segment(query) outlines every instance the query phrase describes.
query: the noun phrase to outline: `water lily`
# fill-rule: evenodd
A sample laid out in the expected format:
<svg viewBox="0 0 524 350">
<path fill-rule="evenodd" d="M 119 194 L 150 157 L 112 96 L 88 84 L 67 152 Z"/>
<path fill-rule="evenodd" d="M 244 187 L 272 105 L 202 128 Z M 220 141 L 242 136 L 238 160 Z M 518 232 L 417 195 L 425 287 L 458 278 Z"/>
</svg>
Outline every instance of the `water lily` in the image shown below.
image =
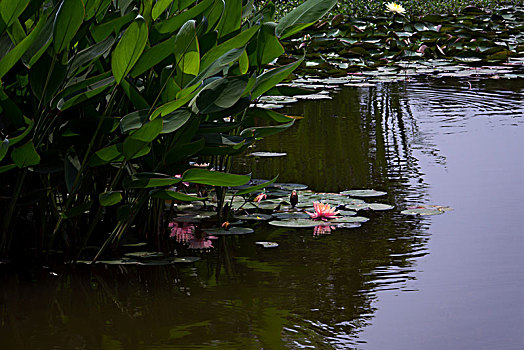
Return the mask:
<svg viewBox="0 0 524 350">
<path fill-rule="evenodd" d="M 267 195 L 265 193 L 261 193 L 259 194 L 258 194 L 254 200 L 254 202 L 261 202 L 262 200 L 267 198 Z"/>
<path fill-rule="evenodd" d="M 386 4 L 386 7 L 388 11 L 393 13 L 394 14 L 399 14 L 401 15 L 405 13 L 406 11 L 402 6 L 393 2 L 391 2 Z"/>
<path fill-rule="evenodd" d="M 339 212 L 335 210 L 337 209 L 331 207 L 330 205 L 326 203 L 326 204 L 319 202 L 313 202 L 313 204 L 315 212 L 311 213 L 306 211 L 307 214 L 310 215 L 311 219 L 318 220 L 322 220 L 327 221 L 327 220 L 335 218 Z"/>
<path fill-rule="evenodd" d="M 317 225 L 319 226 L 315 226 L 314 229 L 313 235 L 315 236 L 320 235 L 330 234 L 332 230 L 335 230 L 336 228 L 335 226 L 323 225 Z"/>
</svg>

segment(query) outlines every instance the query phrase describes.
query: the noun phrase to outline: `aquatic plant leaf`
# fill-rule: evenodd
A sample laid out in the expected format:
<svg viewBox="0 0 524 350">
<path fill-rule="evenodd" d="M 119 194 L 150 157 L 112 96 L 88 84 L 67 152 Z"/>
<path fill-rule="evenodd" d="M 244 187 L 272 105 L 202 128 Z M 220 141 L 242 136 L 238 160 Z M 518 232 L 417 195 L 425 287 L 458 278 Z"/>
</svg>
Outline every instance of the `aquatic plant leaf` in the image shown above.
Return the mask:
<svg viewBox="0 0 524 350">
<path fill-rule="evenodd" d="M 297 61 L 280 67 L 269 70 L 264 73 L 256 78 L 256 82 L 251 95 L 253 99 L 260 96 L 267 91 L 275 86 L 291 74 L 302 62 L 304 58 L 302 58 Z"/>
<path fill-rule="evenodd" d="M 241 77 L 229 77 L 218 79 L 205 86 L 193 100 L 192 100 L 190 105 L 194 113 L 206 114 L 218 112 L 231 107 L 240 100 L 242 95 L 248 84 L 246 77 L 239 76 Z"/>
<path fill-rule="evenodd" d="M 292 120 L 291 122 L 279 125 L 263 127 L 254 127 L 246 128 L 241 132 L 241 136 L 251 136 L 257 138 L 270 136 L 284 131 L 289 128 L 294 124 L 295 120 Z"/>
<path fill-rule="evenodd" d="M 148 119 L 148 115 L 149 109 L 143 109 L 130 113 L 126 115 L 120 119 L 120 129 L 122 133 L 128 133 L 129 131 L 139 129 L 144 123 Z"/>
<path fill-rule="evenodd" d="M 91 200 L 69 209 L 61 215 L 63 218 L 67 219 L 75 217 L 85 213 L 89 211 L 92 206 L 93 202 L 95 201 Z"/>
<path fill-rule="evenodd" d="M 314 23 L 328 13 L 337 2 L 336 0 L 308 0 L 281 18 L 276 28 L 276 35 L 282 39 L 292 35 Z"/>
<path fill-rule="evenodd" d="M 275 248 L 279 246 L 279 244 L 275 242 L 259 241 L 255 242 L 255 244 L 265 248 Z"/>
<path fill-rule="evenodd" d="M 248 194 L 257 191 L 266 187 L 274 183 L 278 177 L 278 174 L 276 177 L 266 182 L 256 185 L 245 188 L 235 193 L 235 195 L 239 195 L 237 196 Z"/>
<path fill-rule="evenodd" d="M 201 14 L 214 4 L 214 0 L 204 0 L 191 8 L 167 19 L 167 20 L 155 23 L 154 27 L 159 33 L 164 34 L 171 34 L 176 32 L 185 23 Z"/>
<path fill-rule="evenodd" d="M 57 12 L 53 28 L 53 39 L 54 49 L 57 54 L 68 48 L 71 41 L 83 22 L 84 16 L 84 6 L 82 0 L 63 0 Z"/>
<path fill-rule="evenodd" d="M 147 25 L 143 17 L 139 15 L 135 19 L 129 26 L 113 51 L 111 61 L 111 69 L 118 85 L 131 70 L 141 55 L 147 42 L 148 36 L 148 32 Z"/>
<path fill-rule="evenodd" d="M 241 21 L 242 7 L 242 0 L 229 0 L 225 2 L 225 7 L 224 12 L 218 24 L 217 31 L 218 29 L 218 37 L 220 38 L 224 37 L 240 28 Z"/>
<path fill-rule="evenodd" d="M 372 210 L 377 211 L 381 211 L 390 210 L 394 208 L 394 206 L 392 205 L 380 203 L 367 203 L 367 207 Z"/>
<path fill-rule="evenodd" d="M 11 158 L 17 167 L 22 168 L 31 166 L 36 165 L 40 163 L 40 156 L 37 152 L 32 140 L 30 140 L 22 146 L 15 149 L 11 152 Z"/>
<path fill-rule="evenodd" d="M 176 81 L 181 88 L 185 87 L 189 81 L 193 79 L 200 71 L 200 54 L 196 29 L 196 20 L 189 20 L 182 26 L 176 36 L 175 43 L 175 57 L 177 64 L 177 74 L 175 78 Z"/>
<path fill-rule="evenodd" d="M 383 196 L 387 194 L 387 192 L 382 191 L 378 191 L 371 189 L 364 189 L 362 190 L 350 190 L 341 192 L 340 194 L 345 195 L 357 197 L 374 197 Z"/>
<path fill-rule="evenodd" d="M 135 174 L 130 177 L 126 178 L 123 182 L 124 188 L 148 188 L 166 186 L 173 185 L 180 182 L 181 180 L 180 178 L 172 177 L 164 174 L 158 173 L 153 173 L 145 172 Z"/>
<path fill-rule="evenodd" d="M 258 67 L 263 67 L 284 53 L 285 51 L 283 47 L 280 42 L 276 36 L 275 31 L 277 24 L 272 22 L 267 22 L 262 24 L 259 31 L 257 38 L 257 44 L 256 55 L 257 63 Z"/>
<path fill-rule="evenodd" d="M 192 263 L 200 260 L 202 258 L 198 257 L 176 257 L 178 258 L 174 258 L 173 261 L 175 263 Z"/>
<path fill-rule="evenodd" d="M 146 242 L 140 242 L 138 243 L 134 243 L 124 244 L 120 245 L 125 248 L 132 248 L 148 246 Z"/>
<path fill-rule="evenodd" d="M 343 217 L 335 219 L 330 220 L 329 222 L 334 223 L 363 223 L 369 221 L 369 218 L 364 217 L 360 216 L 346 216 L 348 217 Z"/>
<path fill-rule="evenodd" d="M 6 27 L 10 27 L 17 18 L 21 15 L 29 3 L 29 0 L 20 0 L 16 1 L 0 1 L 0 14 L 3 21 Z"/>
<path fill-rule="evenodd" d="M 265 221 L 271 219 L 272 217 L 271 215 L 258 213 L 249 213 L 251 214 L 243 215 L 235 215 L 234 218 L 240 220 Z"/>
<path fill-rule="evenodd" d="M 153 198 L 158 198 L 166 200 L 170 200 L 191 201 L 201 201 L 207 199 L 204 197 L 196 197 L 188 195 L 183 193 L 170 190 L 152 190 L 149 195 Z"/>
<path fill-rule="evenodd" d="M 76 71 L 79 68 L 85 64 L 90 62 L 104 54 L 108 52 L 113 45 L 116 39 L 116 36 L 109 36 L 104 40 L 89 47 L 79 52 L 69 61 L 68 68 L 69 71 L 68 76 L 72 76 Z"/>
<path fill-rule="evenodd" d="M 296 190 L 296 191 L 308 189 L 308 186 L 304 184 L 285 183 L 278 183 L 280 184 L 275 184 L 275 187 L 279 188 L 283 190 L 290 191 Z"/>
<path fill-rule="evenodd" d="M 124 254 L 125 257 L 142 260 L 143 259 L 156 259 L 165 257 L 165 254 L 161 252 L 152 252 L 144 251 L 142 252 L 132 252 Z"/>
<path fill-rule="evenodd" d="M 308 228 L 313 227 L 324 224 L 320 221 L 315 221 L 308 219 L 288 219 L 286 220 L 278 220 L 270 221 L 269 224 L 275 226 L 281 227 L 298 228 Z"/>
<path fill-rule="evenodd" d="M 151 14 L 154 21 L 171 5 L 173 1 L 171 0 L 157 0 L 155 4 L 152 9 L 152 13 Z"/>
<path fill-rule="evenodd" d="M 183 181 L 214 186 L 240 186 L 246 184 L 250 179 L 252 175 L 241 175 L 205 170 L 207 169 L 192 168 L 194 169 L 189 169 L 183 173 L 182 180 Z"/>
<path fill-rule="evenodd" d="M 271 214 L 277 219 L 283 220 L 292 219 L 309 219 L 310 217 L 307 213 L 301 212 L 279 212 Z"/>
<path fill-rule="evenodd" d="M 287 153 L 269 152 L 254 152 L 247 155 L 250 155 L 248 156 L 263 157 L 279 157 L 286 156 L 287 154 Z"/>
<path fill-rule="evenodd" d="M 166 134 L 171 133 L 177 130 L 183 126 L 190 118 L 192 114 L 189 110 L 185 109 L 180 109 L 167 115 L 162 118 L 163 122 L 163 126 L 161 134 Z"/>
<path fill-rule="evenodd" d="M 102 206 L 110 206 L 114 205 L 118 203 L 122 200 L 122 193 L 119 191 L 110 191 L 99 194 L 99 201 Z"/>
<path fill-rule="evenodd" d="M 153 46 L 145 50 L 140 57 L 130 72 L 130 75 L 134 78 L 144 73 L 167 58 L 175 52 L 175 37 L 170 37 L 164 41 Z"/>
<path fill-rule="evenodd" d="M 91 26 L 90 31 L 92 35 L 96 42 L 99 42 L 107 38 L 109 35 L 114 34 L 118 35 L 122 29 L 134 20 L 137 15 L 137 11 L 132 11 L 127 14 L 123 16 L 119 16 L 115 18 L 105 22 L 95 25 Z M 104 12 L 101 13 L 104 14 Z"/>
<path fill-rule="evenodd" d="M 434 208 L 415 208 L 411 209 L 408 209 L 401 211 L 401 214 L 410 215 L 419 215 L 424 216 L 435 215 L 439 215 L 444 213 L 444 212 Z"/>
<path fill-rule="evenodd" d="M 227 230 L 219 228 L 206 229 L 204 230 L 207 234 L 214 235 L 240 235 L 253 233 L 254 231 L 253 229 L 244 227 L 240 227 L 234 226 L 235 227 L 231 227 Z"/>
</svg>

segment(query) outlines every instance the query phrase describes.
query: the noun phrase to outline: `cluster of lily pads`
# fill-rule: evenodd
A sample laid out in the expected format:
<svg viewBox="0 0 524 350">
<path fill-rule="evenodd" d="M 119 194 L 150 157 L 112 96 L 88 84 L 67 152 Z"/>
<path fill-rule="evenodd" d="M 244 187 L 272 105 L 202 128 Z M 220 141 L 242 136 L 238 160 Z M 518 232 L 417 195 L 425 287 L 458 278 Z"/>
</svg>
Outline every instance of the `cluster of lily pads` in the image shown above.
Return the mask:
<svg viewBox="0 0 524 350">
<path fill-rule="evenodd" d="M 302 74 L 309 74 L 329 76 L 341 76 L 351 72 L 359 72 L 390 65 L 402 60 L 443 59 L 461 62 L 481 64 L 513 61 L 521 64 L 524 56 L 524 36 L 523 31 L 524 7 L 513 7 L 490 11 L 468 6 L 458 15 L 435 14 L 416 17 L 411 17 L 398 14 L 390 14 L 385 11 L 383 15 L 357 18 L 341 15 L 336 16 L 330 21 L 319 25 L 306 36 L 288 42 L 286 48 L 288 52 L 301 53 L 306 40 L 308 48 L 306 58 L 307 63 L 301 67 Z"/>
</svg>

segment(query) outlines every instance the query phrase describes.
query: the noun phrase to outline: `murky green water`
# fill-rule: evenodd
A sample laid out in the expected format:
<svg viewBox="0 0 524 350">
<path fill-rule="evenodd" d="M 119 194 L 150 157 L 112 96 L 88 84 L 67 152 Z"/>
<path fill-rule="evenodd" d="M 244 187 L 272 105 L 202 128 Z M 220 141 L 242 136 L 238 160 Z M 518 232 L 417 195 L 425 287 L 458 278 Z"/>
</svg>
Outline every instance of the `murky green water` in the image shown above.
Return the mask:
<svg viewBox="0 0 524 350">
<path fill-rule="evenodd" d="M 314 238 L 312 229 L 296 230 L 258 224 L 255 235 L 221 238 L 203 260 L 192 265 L 151 268 L 147 267 L 78 268 L 73 271 L 0 272 L 0 344 L 2 349 L 302 349 L 521 349 L 524 343 L 524 253 L 523 207 L 524 189 L 524 80 L 487 80 L 471 82 L 443 79 L 386 84 L 362 88 L 344 88 L 329 101 L 304 102 L 291 106 L 287 113 L 306 117 L 286 133 L 269 138 L 258 144 L 256 151 L 288 152 L 287 158 L 247 158 L 237 164 L 238 171 L 252 169 L 255 178 L 270 178 L 279 173 L 279 181 L 304 183 L 319 191 L 337 191 L 352 188 L 372 188 L 389 191 L 381 201 L 397 205 L 394 211 L 363 214 L 372 219 L 358 229 L 338 229 L 330 234 Z M 399 214 L 399 209 L 418 203 L 449 205 L 456 210 L 432 218 L 414 218 Z M 253 242 L 261 240 L 277 241 L 281 246 L 274 249 L 257 248 Z"/>
</svg>

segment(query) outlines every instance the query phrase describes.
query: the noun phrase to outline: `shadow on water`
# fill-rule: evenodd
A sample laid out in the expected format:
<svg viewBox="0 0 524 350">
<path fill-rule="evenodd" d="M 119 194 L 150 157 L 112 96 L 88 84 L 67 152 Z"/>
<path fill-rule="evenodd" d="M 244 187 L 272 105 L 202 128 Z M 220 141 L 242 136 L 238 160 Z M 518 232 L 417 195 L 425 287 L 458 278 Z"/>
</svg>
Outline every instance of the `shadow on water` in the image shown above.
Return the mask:
<svg viewBox="0 0 524 350">
<path fill-rule="evenodd" d="M 397 209 L 389 212 L 365 212 L 371 220 L 358 229 L 337 229 L 329 235 L 314 237 L 312 231 L 270 227 L 263 223 L 256 224 L 255 234 L 239 237 L 226 237 L 214 242 L 214 249 L 193 265 L 164 267 L 109 266 L 90 269 L 81 265 L 70 271 L 53 271 L 46 269 L 28 272 L 0 271 L 0 343 L 4 349 L 175 349 L 212 348 L 224 349 L 335 348 L 360 348 L 359 333 L 373 320 L 378 292 L 384 290 L 415 291 L 410 283 L 416 276 L 418 259 L 428 254 L 429 220 L 403 216 L 397 210 L 409 204 L 429 202 L 428 188 L 420 161 L 446 167 L 446 160 L 428 134 L 420 130 L 419 123 L 432 123 L 431 116 L 420 118 L 425 108 L 460 123 L 460 108 L 469 108 L 473 103 L 462 81 L 456 81 L 443 87 L 439 81 L 380 84 L 364 88 L 344 88 L 329 101 L 302 102 L 288 108 L 286 113 L 305 117 L 286 133 L 264 139 L 252 151 L 288 152 L 287 157 L 271 158 L 244 157 L 235 164 L 237 172 L 253 172 L 254 178 L 271 178 L 279 173 L 279 182 L 305 183 L 316 191 L 338 191 L 353 188 L 372 188 L 388 191 L 388 196 L 377 201 L 395 204 Z M 490 105 L 477 100 L 485 110 L 509 107 L 504 98 L 515 101 L 514 92 L 505 90 L 506 85 L 487 86 L 498 82 L 481 82 L 476 87 L 483 91 L 498 90 L 500 104 Z M 280 246 L 275 249 L 261 249 L 254 244 L 260 240 L 276 241 Z M 515 92 L 522 88 L 522 81 L 514 81 Z M 503 122 L 511 122 L 511 115 Z"/>
</svg>

